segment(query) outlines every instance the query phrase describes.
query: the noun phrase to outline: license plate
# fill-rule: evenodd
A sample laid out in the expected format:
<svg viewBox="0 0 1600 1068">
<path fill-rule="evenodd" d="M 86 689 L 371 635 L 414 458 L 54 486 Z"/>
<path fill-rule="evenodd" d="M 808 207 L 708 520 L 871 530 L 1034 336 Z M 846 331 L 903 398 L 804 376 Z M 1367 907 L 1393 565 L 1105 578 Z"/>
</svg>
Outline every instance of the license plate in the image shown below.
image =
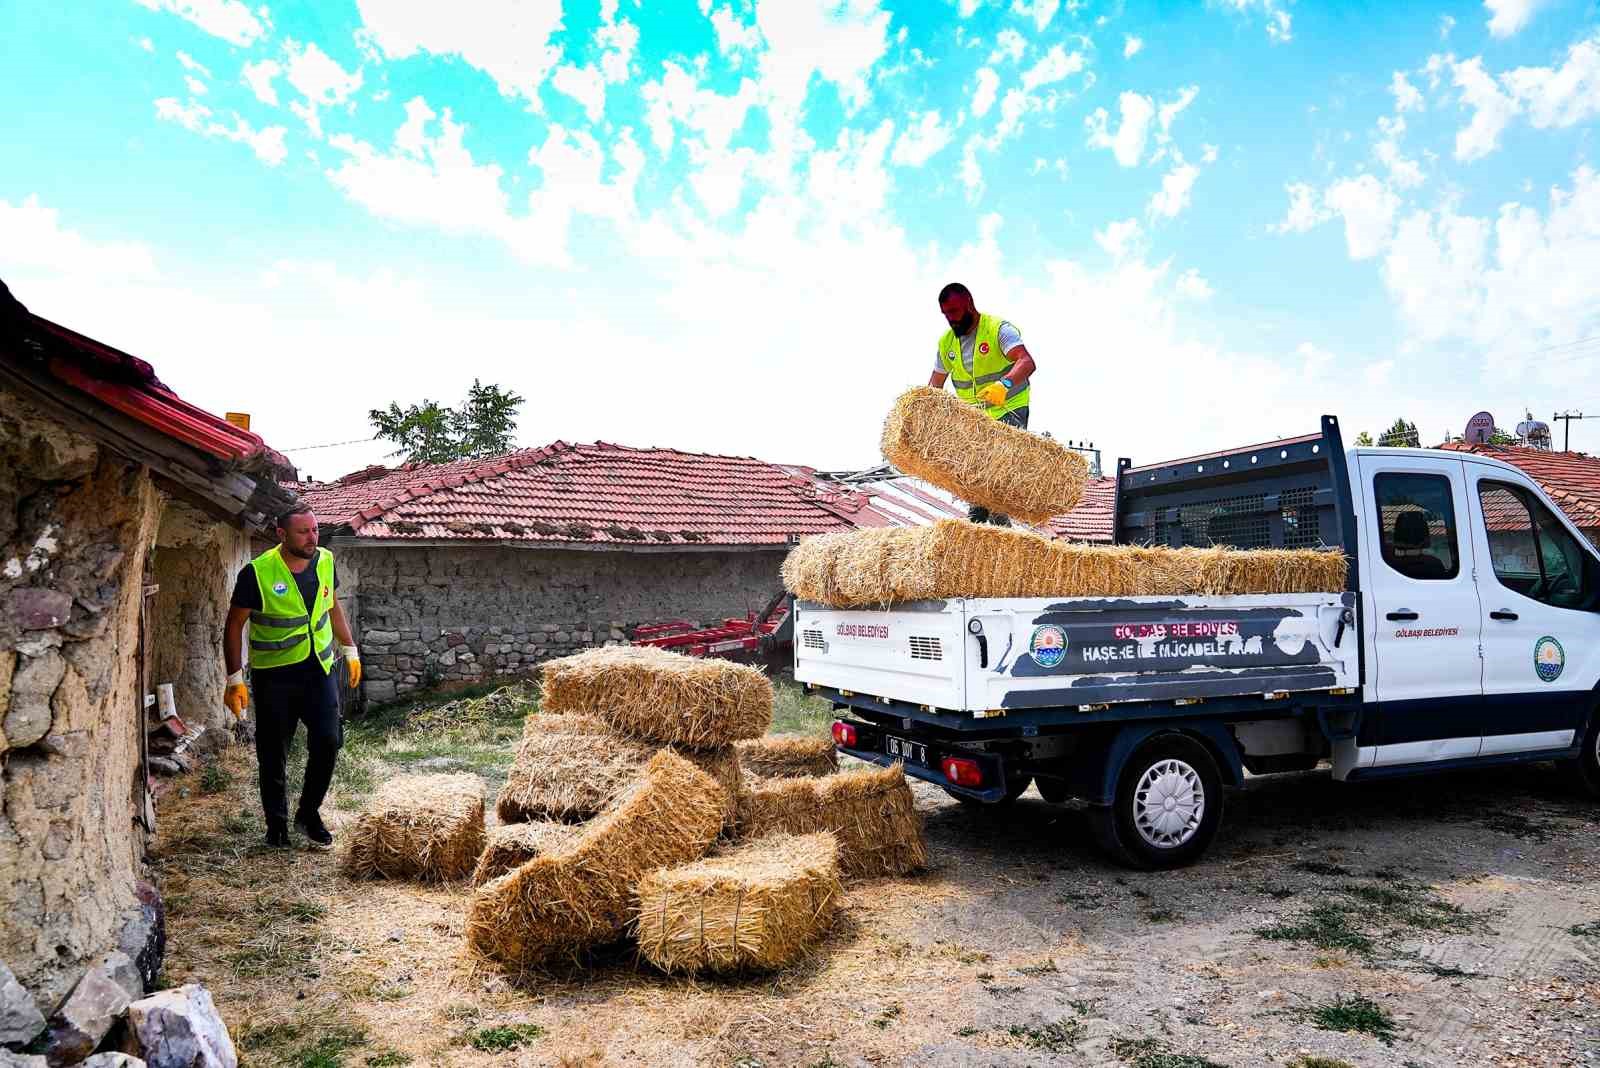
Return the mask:
<svg viewBox="0 0 1600 1068">
<path fill-rule="evenodd" d="M 928 755 L 927 744 L 890 735 L 885 737 L 885 751 L 886 755 L 924 766 L 928 766 Z"/>
</svg>

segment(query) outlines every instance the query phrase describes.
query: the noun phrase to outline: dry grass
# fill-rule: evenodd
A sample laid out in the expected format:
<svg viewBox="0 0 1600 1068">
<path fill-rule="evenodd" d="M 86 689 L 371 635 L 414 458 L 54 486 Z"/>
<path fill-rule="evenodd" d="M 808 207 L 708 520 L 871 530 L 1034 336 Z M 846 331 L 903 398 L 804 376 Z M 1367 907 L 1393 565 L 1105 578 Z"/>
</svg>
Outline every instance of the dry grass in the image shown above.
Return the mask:
<svg viewBox="0 0 1600 1068">
<path fill-rule="evenodd" d="M 571 824 L 551 821 L 511 823 L 491 828 L 487 831 L 486 843 L 472 875 L 473 885 L 479 886 L 512 870 L 542 854 L 557 850 L 581 833 L 579 828 Z"/>
<path fill-rule="evenodd" d="M 617 734 L 600 718 L 576 713 L 562 715 L 536 714 L 526 718 L 524 736 L 495 806 L 502 823 L 550 820 L 574 822 L 593 818 L 634 782 L 651 758 L 662 748 L 661 743 Z M 742 785 L 738 753 L 730 746 L 706 750 L 675 748 L 678 753 L 710 775 L 727 791 L 725 821 L 730 830 L 736 815 L 737 797 Z"/>
<path fill-rule="evenodd" d="M 795 963 L 814 947 L 832 923 L 841 893 L 837 842 L 832 834 L 824 832 L 800 836 L 774 835 L 724 849 L 698 862 L 649 874 L 640 882 L 637 933 L 641 955 L 668 973 L 724 973 L 774 969 Z"/>
<path fill-rule="evenodd" d="M 763 778 L 830 775 L 838 770 L 837 752 L 831 737 L 793 734 L 767 736 L 738 743 L 737 748 L 741 767 L 747 772 Z"/>
<path fill-rule="evenodd" d="M 820 778 L 773 779 L 755 783 L 741 799 L 739 830 L 742 836 L 756 838 L 775 833 L 800 834 L 829 831 L 838 839 L 840 868 L 847 876 L 864 878 L 904 874 L 926 866 L 927 860 L 922 824 L 901 766 L 863 768 Z"/>
<path fill-rule="evenodd" d="M 1258 594 L 1340 591 L 1345 586 L 1346 560 L 1340 552 L 1315 550 L 1249 550 L 1083 545 L 1052 540 L 1030 532 L 943 519 L 931 526 L 867 529 L 809 537 L 790 553 L 782 568 L 786 586 L 802 599 L 836 607 L 871 607 L 900 602 L 951 597 L 1036 597 Z"/>
<path fill-rule="evenodd" d="M 367 807 L 342 838 L 344 842 L 341 866 L 346 874 L 358 878 L 385 878 L 445 881 L 462 878 L 471 871 L 485 842 L 482 780 L 471 774 L 439 774 L 402 777 L 390 780 L 376 791 Z"/>
<path fill-rule="evenodd" d="M 543 669 L 542 706 L 546 712 L 561 714 L 580 713 L 598 716 L 616 731 L 630 736 L 699 749 L 722 748 L 740 739 L 759 737 L 770 727 L 774 694 L 771 682 L 759 669 L 722 660 L 684 656 L 651 647 L 606 647 L 547 662 Z"/>
<path fill-rule="evenodd" d="M 1055 441 L 990 419 L 982 410 L 941 389 L 921 385 L 899 396 L 884 425 L 881 444 L 884 456 L 902 472 L 923 479 L 974 504 L 1038 525 L 1072 510 L 1081 499 L 1088 471 L 1086 458 Z"/>
<path fill-rule="evenodd" d="M 722 829 L 726 802 L 725 789 L 688 761 L 668 750 L 653 756 L 637 781 L 606 813 L 584 827 L 575 839 L 480 887 L 472 896 L 467 923 L 468 947 L 475 955 L 521 970 L 615 940 L 623 933 L 631 912 L 634 887 L 642 876 L 663 866 L 683 863 L 703 856 Z"/>
</svg>

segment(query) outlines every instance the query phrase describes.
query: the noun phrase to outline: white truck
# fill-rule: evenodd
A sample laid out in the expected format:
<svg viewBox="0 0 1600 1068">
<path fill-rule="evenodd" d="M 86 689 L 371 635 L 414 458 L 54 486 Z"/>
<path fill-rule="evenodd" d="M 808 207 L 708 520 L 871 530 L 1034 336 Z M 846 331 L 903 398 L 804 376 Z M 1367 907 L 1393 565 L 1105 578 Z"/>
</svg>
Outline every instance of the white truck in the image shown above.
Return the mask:
<svg viewBox="0 0 1600 1068">
<path fill-rule="evenodd" d="M 996 805 L 1013 802 L 1032 782 L 1046 801 L 1085 800 L 1097 841 L 1119 862 L 1164 869 L 1195 861 L 1216 835 L 1227 787 L 1252 774 L 1308 770 L 1328 760 L 1334 779 L 1351 782 L 1471 766 L 1553 760 L 1591 794 L 1600 796 L 1600 555 L 1528 476 L 1506 463 L 1464 451 L 1343 447 L 1337 421 L 1327 415 L 1318 434 L 1151 466 L 1118 463 L 1114 530 L 1117 543 L 1342 549 L 1349 557 L 1347 589 L 1329 594 L 1158 597 L 958 598 L 843 611 L 799 600 L 794 613 L 795 678 L 835 704 L 834 737 L 842 751 L 936 784 L 965 803 Z"/>
</svg>

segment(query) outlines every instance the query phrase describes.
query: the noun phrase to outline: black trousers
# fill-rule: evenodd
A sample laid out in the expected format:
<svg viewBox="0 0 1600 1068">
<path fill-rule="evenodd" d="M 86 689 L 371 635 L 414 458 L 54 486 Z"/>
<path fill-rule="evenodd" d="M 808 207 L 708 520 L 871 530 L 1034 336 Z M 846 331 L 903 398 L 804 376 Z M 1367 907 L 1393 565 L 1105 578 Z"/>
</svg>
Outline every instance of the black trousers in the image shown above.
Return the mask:
<svg viewBox="0 0 1600 1068">
<path fill-rule="evenodd" d="M 337 682 L 333 675 L 303 664 L 251 673 L 257 717 L 255 744 L 258 762 L 259 789 L 264 816 L 269 828 L 287 828 L 286 769 L 288 751 L 300 722 L 306 725 L 308 757 L 297 811 L 316 812 L 321 806 L 331 781 L 337 755 L 343 741 Z"/>
<path fill-rule="evenodd" d="M 968 520 L 977 524 L 987 524 L 999 526 L 1010 526 L 1011 522 L 1008 516 L 991 512 L 987 509 L 979 506 L 970 506 Z M 1025 406 L 1004 414 L 997 421 L 1022 429 L 1027 429 L 1029 408 Z"/>
</svg>

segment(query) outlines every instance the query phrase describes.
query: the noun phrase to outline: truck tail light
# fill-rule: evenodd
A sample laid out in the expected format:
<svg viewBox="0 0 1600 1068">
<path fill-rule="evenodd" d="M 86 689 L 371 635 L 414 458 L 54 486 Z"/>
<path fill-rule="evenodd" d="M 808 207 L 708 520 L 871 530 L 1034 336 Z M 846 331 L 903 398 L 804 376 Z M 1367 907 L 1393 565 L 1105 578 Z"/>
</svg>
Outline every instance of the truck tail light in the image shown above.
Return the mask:
<svg viewBox="0 0 1600 1068">
<path fill-rule="evenodd" d="M 947 757 L 941 761 L 941 769 L 946 778 L 954 785 L 969 788 L 980 788 L 983 784 L 983 772 L 981 766 L 975 761 L 967 758 Z"/>
<path fill-rule="evenodd" d="M 839 721 L 835 721 L 832 726 L 832 735 L 836 745 L 847 748 L 852 748 L 856 746 L 858 740 L 856 728 L 852 725 Z"/>
</svg>

